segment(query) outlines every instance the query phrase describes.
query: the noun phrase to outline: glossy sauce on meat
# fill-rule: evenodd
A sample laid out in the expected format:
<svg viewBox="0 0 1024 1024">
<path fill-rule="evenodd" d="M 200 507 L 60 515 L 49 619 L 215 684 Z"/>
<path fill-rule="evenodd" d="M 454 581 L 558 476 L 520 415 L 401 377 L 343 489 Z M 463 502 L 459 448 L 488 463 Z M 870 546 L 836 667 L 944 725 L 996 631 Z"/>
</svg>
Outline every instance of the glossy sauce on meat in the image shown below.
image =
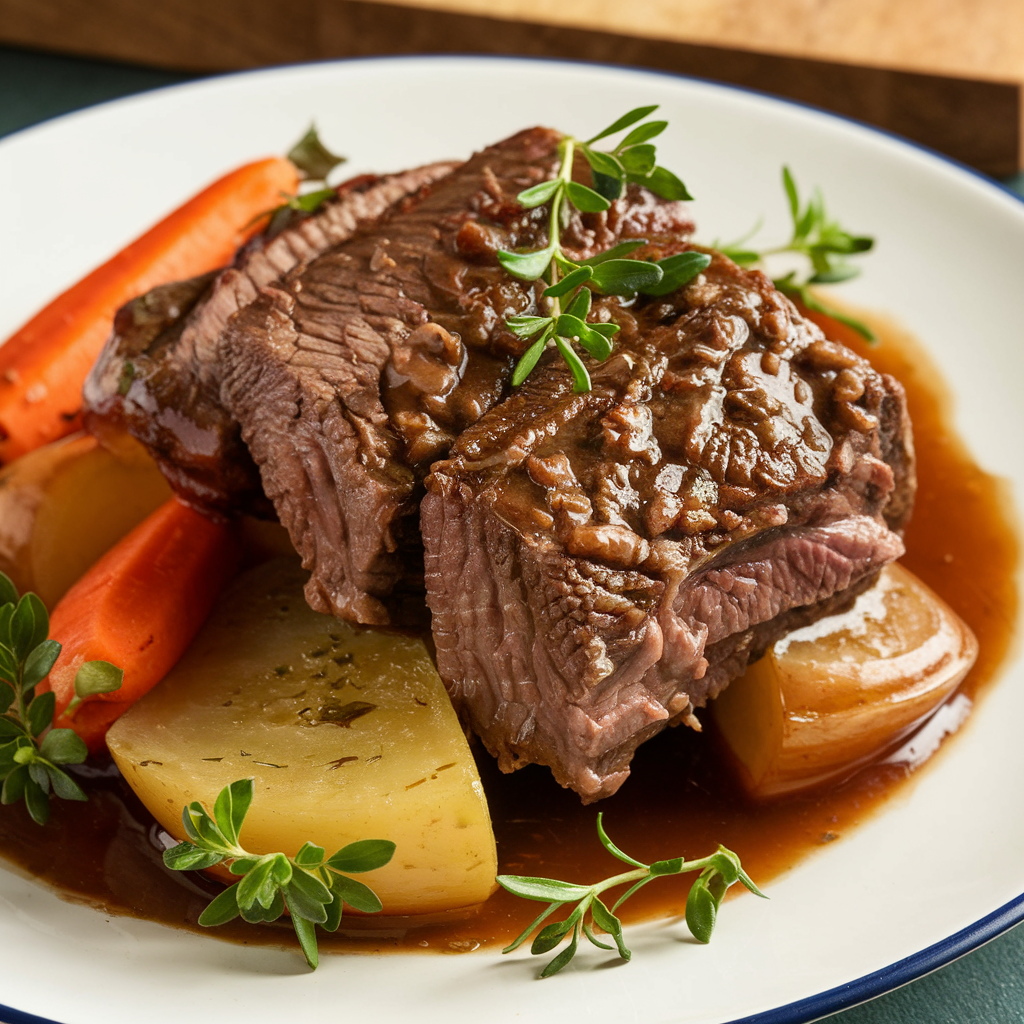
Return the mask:
<svg viewBox="0 0 1024 1024">
<path fill-rule="evenodd" d="M 961 444 L 952 427 L 948 393 L 918 344 L 891 325 L 878 324 L 882 344 L 869 349 L 841 325 L 821 322 L 830 336 L 840 340 L 904 383 L 915 430 L 919 485 L 903 563 L 937 591 L 973 629 L 980 643 L 980 658 L 948 709 L 951 720 L 965 713 L 996 675 L 1012 641 L 1018 601 L 1015 579 L 1019 547 L 1006 485 L 980 469 Z M 633 775 L 623 792 L 600 803 L 610 835 L 626 851 L 646 861 L 679 855 L 702 856 L 721 842 L 739 853 L 747 871 L 762 885 L 821 845 L 838 840 L 880 807 L 913 775 L 907 747 L 827 791 L 760 806 L 742 797 L 713 734 L 673 728 L 640 748 L 633 764 Z M 92 904 L 105 913 L 143 917 L 237 941 L 294 946 L 289 923 L 259 928 L 237 923 L 208 931 L 197 926 L 197 918 L 219 887 L 197 875 L 166 872 L 161 863 L 154 822 L 114 770 L 83 780 L 90 797 L 87 805 L 53 800 L 51 823 L 44 829 L 33 824 L 21 804 L 0 809 L 0 852 L 16 865 L 53 885 L 66 899 Z M 594 826 L 596 810 L 553 783 L 545 769 L 535 765 L 503 776 L 486 755 L 478 759 L 497 834 L 500 871 L 586 881 L 607 877 L 617 864 L 599 847 Z M 320 949 L 464 952 L 508 942 L 539 909 L 500 891 L 485 906 L 460 917 L 423 923 L 400 919 L 346 917 L 337 937 L 319 933 Z M 682 915 L 689 879 L 648 886 L 624 908 L 626 921 Z M 918 739 L 917 748 L 942 741 L 941 727 Z M 674 792 L 663 784 L 666 777 L 680 780 Z"/>
<path fill-rule="evenodd" d="M 909 511 L 916 485 L 906 401 L 901 386 L 800 316 L 766 276 L 715 254 L 701 275 L 671 295 L 622 303 L 602 297 L 590 312 L 620 325 L 613 355 L 591 368 L 592 389 L 577 394 L 557 352 L 546 352 L 522 387 L 460 434 L 445 458 L 433 463 L 420 509 L 426 588 L 439 670 L 457 711 L 505 771 L 542 763 L 587 803 L 610 796 L 627 782 L 634 750 L 670 724 L 699 725 L 695 714 L 768 646 L 793 628 L 853 600 L 904 547 L 897 533 Z"/>
</svg>

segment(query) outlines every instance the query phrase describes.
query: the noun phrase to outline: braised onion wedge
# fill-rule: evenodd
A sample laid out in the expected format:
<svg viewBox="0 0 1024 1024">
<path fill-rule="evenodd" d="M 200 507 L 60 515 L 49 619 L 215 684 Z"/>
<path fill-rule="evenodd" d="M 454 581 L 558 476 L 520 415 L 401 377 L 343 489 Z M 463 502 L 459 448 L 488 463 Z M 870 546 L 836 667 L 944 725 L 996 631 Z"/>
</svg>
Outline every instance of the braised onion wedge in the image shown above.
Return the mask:
<svg viewBox="0 0 1024 1024">
<path fill-rule="evenodd" d="M 737 761 L 742 782 L 750 795 L 763 799 L 805 789 L 848 774 L 898 742 L 933 713 L 959 685 L 977 657 L 977 641 L 969 628 L 939 597 L 909 571 L 894 563 L 883 570 L 876 584 L 858 598 L 853 608 L 790 634 L 775 644 L 712 704 L 714 721 Z"/>
<path fill-rule="evenodd" d="M 158 468 L 139 443 L 126 435 L 118 437 L 117 451 L 100 446 L 94 438 L 79 433 L 34 450 L 0 470 L 0 569 L 9 575 L 21 591 L 34 590 L 51 609 L 77 579 L 115 543 L 170 497 L 171 491 Z"/>
</svg>

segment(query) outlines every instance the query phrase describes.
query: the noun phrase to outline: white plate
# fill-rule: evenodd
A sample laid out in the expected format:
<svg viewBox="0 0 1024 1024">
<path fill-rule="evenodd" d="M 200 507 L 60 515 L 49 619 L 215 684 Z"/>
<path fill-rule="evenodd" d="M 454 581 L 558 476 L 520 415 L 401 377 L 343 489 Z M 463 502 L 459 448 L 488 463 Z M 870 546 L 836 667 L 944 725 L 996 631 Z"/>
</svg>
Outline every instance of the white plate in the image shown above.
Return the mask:
<svg viewBox="0 0 1024 1024">
<path fill-rule="evenodd" d="M 891 313 L 926 343 L 955 389 L 961 431 L 987 468 L 1020 484 L 1024 477 L 1024 405 L 1018 400 L 1024 353 L 1019 304 L 1024 273 L 1024 204 L 971 173 L 896 140 L 826 114 L 740 91 L 656 74 L 534 61 L 418 58 L 327 64 L 254 73 L 187 85 L 120 101 L 32 129 L 0 144 L 0 197 L 6 267 L 0 278 L 0 336 L 195 190 L 244 160 L 284 150 L 313 117 L 330 143 L 351 156 L 351 171 L 390 169 L 458 155 L 539 121 L 585 136 L 632 107 L 657 101 L 672 125 L 660 143 L 663 162 L 680 171 L 698 200 L 694 207 L 703 239 L 737 236 L 763 212 L 766 236 L 786 237 L 787 215 L 779 184 L 779 166 L 788 162 L 802 183 L 821 183 L 842 222 L 880 238 L 862 278 L 843 289 L 850 301 Z M 64 903 L 48 890 L 8 872 L 0 872 L 0 937 L 3 1004 L 67 1024 L 176 1023 L 183 1019 L 275 1024 L 300 1012 L 308 1019 L 522 1022 L 570 1011 L 576 1019 L 695 1022 L 808 1020 L 901 983 L 969 949 L 1024 914 L 1024 817 L 1014 811 L 1024 805 L 1024 681 L 1015 662 L 948 752 L 875 819 L 770 885 L 771 902 L 744 897 L 731 902 L 709 947 L 682 942 L 682 925 L 653 925 L 632 930 L 633 963 L 606 970 L 607 956 L 585 954 L 554 980 L 535 982 L 536 960 L 485 953 L 456 956 L 328 956 L 311 976 L 293 954 L 226 943 Z"/>
</svg>

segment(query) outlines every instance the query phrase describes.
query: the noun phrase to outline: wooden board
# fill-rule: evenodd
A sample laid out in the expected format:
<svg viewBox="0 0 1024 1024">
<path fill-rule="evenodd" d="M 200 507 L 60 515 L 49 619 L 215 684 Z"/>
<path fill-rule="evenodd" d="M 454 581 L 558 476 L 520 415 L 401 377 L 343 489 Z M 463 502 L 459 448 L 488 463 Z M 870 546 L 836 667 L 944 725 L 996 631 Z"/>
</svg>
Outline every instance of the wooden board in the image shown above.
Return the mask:
<svg viewBox="0 0 1024 1024">
<path fill-rule="evenodd" d="M 403 5 L 546 24 L 593 28 L 644 38 L 732 48 L 801 58 L 999 81 L 1024 81 L 1024 4 L 1019 0 L 791 0 L 644 0 L 627 4 L 619 0 L 490 0 L 401 0 Z"/>
<path fill-rule="evenodd" d="M 0 0 L 0 43 L 203 72 L 339 57 L 415 53 L 494 53 L 571 58 L 656 68 L 738 84 L 821 106 L 881 126 L 942 151 L 996 176 L 1009 175 L 1024 167 L 1024 0 L 721 0 L 563 0 L 556 6 L 548 0 L 402 0 L 402 5 L 369 0 L 58 0 Z"/>
</svg>

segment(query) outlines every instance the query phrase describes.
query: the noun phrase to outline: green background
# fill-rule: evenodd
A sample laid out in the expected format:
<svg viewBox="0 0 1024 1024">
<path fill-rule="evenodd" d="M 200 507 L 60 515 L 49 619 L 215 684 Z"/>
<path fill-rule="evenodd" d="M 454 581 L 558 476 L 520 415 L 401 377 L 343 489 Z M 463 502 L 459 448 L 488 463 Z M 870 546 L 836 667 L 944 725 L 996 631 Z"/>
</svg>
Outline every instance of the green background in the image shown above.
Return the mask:
<svg viewBox="0 0 1024 1024">
<path fill-rule="evenodd" d="M 887 995 L 829 1018 L 837 1024 L 1020 1024 L 1024 1019 L 1024 981 L 1020 967 L 1024 962 L 1024 929 L 1016 928 L 941 970 Z M 188 80 L 190 76 L 144 68 L 33 53 L 0 47 L 0 137 L 44 120 L 111 99 Z M 1004 182 L 1024 196 L 1024 174 Z M 1008 856 L 1023 856 L 1023 851 L 1008 851 Z"/>
</svg>

